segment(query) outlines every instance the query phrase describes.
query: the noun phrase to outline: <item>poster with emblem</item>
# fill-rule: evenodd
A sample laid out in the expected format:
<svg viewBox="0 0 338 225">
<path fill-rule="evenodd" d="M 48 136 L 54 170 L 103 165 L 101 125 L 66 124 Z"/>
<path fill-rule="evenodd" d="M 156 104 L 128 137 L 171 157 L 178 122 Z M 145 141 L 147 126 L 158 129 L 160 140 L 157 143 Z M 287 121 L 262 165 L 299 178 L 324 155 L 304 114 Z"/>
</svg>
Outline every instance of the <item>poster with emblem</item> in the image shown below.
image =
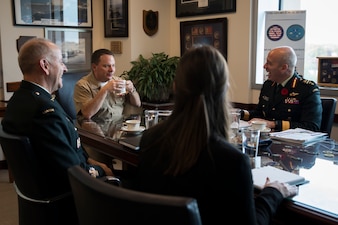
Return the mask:
<svg viewBox="0 0 338 225">
<path fill-rule="evenodd" d="M 264 63 L 266 60 L 266 58 L 270 50 L 276 47 L 286 45 L 291 47 L 295 50 L 297 57 L 297 61 L 296 70 L 300 75 L 304 75 L 305 34 L 306 10 L 299 10 L 297 11 L 267 11 L 265 15 L 265 33 L 264 56 Z"/>
</svg>

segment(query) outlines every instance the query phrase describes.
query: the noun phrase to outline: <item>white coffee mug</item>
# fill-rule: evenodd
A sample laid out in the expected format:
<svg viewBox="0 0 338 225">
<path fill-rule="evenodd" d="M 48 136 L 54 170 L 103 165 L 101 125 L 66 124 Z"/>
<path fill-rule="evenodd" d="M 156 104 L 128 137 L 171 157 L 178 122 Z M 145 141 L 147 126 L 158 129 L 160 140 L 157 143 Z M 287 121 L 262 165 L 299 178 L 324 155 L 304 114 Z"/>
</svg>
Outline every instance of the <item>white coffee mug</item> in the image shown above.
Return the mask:
<svg viewBox="0 0 338 225">
<path fill-rule="evenodd" d="M 140 120 L 126 120 L 125 123 L 127 125 L 127 129 L 131 131 L 137 130 L 136 131 L 140 129 Z"/>
<path fill-rule="evenodd" d="M 116 81 L 117 83 L 117 89 L 115 90 L 115 94 L 118 95 L 122 95 L 126 94 L 126 80 L 118 80 Z"/>
</svg>

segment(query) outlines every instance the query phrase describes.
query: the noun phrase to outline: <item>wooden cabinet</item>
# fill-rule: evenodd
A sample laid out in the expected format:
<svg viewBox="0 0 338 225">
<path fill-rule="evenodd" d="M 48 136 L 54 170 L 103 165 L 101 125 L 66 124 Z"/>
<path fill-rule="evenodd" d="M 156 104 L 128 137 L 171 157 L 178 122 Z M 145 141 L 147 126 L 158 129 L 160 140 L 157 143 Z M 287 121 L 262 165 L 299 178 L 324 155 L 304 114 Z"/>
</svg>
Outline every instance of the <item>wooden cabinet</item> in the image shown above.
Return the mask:
<svg viewBox="0 0 338 225">
<path fill-rule="evenodd" d="M 338 57 L 317 57 L 318 59 L 318 80 L 317 82 L 319 86 L 334 87 L 338 87 Z"/>
</svg>

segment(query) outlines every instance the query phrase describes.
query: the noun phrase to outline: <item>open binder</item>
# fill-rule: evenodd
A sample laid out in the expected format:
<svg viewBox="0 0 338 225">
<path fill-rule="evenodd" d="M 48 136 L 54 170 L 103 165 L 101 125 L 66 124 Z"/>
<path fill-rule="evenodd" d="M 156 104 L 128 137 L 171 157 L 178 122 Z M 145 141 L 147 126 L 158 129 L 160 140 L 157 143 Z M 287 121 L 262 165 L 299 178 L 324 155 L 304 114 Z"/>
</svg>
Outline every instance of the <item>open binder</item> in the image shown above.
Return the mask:
<svg viewBox="0 0 338 225">
<path fill-rule="evenodd" d="M 261 190 L 264 186 L 266 181 L 266 177 L 270 177 L 269 178 L 271 182 L 276 181 L 287 183 L 291 185 L 300 185 L 308 182 L 304 177 L 278 168 L 271 166 L 263 166 L 265 167 L 256 168 L 252 169 L 252 171 L 254 187 Z"/>
</svg>

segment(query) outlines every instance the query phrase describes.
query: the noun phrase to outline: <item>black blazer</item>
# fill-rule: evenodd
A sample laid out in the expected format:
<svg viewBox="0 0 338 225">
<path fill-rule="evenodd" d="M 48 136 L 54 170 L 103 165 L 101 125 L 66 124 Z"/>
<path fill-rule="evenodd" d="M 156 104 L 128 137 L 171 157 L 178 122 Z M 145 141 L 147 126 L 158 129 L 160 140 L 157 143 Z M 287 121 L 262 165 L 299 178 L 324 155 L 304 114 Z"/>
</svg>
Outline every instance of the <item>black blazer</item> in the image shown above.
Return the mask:
<svg viewBox="0 0 338 225">
<path fill-rule="evenodd" d="M 194 167 L 184 174 L 175 177 L 163 175 L 163 171 L 167 168 L 167 162 L 163 162 L 155 167 L 156 156 L 160 153 L 160 145 L 154 145 L 154 141 L 165 132 L 167 119 L 143 133 L 140 145 L 141 154 L 137 177 L 133 184 L 134 189 L 154 193 L 192 197 L 197 199 L 203 225 L 214 224 L 226 224 L 230 221 L 236 221 L 236 224 L 269 224 L 272 216 L 283 199 L 282 195 L 275 188 L 266 188 L 254 199 L 254 190 L 250 163 L 248 156 L 244 154 L 238 149 L 221 137 L 213 136 L 210 140 L 209 144 L 210 154 L 206 148 L 200 155 Z M 151 148 L 144 151 L 146 146 Z M 163 144 L 170 145 L 169 141 Z"/>
</svg>

